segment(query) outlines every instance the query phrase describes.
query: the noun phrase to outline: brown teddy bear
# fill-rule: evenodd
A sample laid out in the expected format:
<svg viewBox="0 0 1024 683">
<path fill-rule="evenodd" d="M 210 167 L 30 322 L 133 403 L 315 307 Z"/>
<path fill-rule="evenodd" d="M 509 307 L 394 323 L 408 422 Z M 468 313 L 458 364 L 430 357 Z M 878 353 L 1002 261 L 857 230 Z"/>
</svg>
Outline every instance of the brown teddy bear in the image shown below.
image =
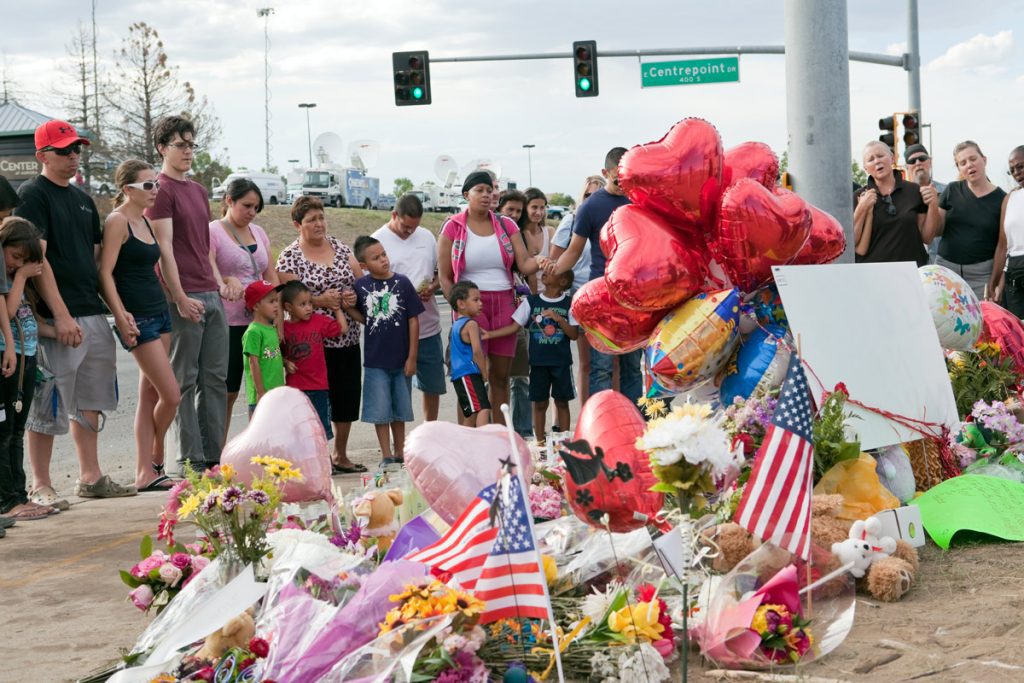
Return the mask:
<svg viewBox="0 0 1024 683">
<path fill-rule="evenodd" d="M 397 534 L 398 526 L 395 517 L 396 508 L 402 504 L 404 499 L 403 492 L 396 488 L 385 491 L 381 490 L 369 491 L 352 503 L 354 517 L 365 521 L 363 535 L 377 539 L 377 547 L 382 555 L 386 553 Z"/>
<path fill-rule="evenodd" d="M 874 561 L 859 585 L 875 598 L 881 601 L 890 602 L 900 599 L 911 587 L 918 568 L 918 558 L 916 550 L 906 542 L 898 540 L 893 555 Z M 704 533 L 704 538 L 712 548 L 718 547 L 711 562 L 711 568 L 718 573 L 727 573 L 751 552 L 760 546 L 759 540 L 737 524 L 729 522 L 716 527 Z M 843 503 L 843 496 L 836 494 L 813 496 L 812 501 L 811 532 L 815 545 L 826 549 L 847 539 L 852 522 L 837 517 Z M 833 554 L 831 564 L 820 569 L 826 573 L 842 565 Z M 788 554 L 780 551 L 779 570 L 788 562 Z"/>
<path fill-rule="evenodd" d="M 246 647 L 255 634 L 255 624 L 251 610 L 247 610 L 229 620 L 221 629 L 207 636 L 201 649 L 197 652 L 196 657 L 206 660 L 216 661 L 229 649 L 233 647 Z"/>
</svg>

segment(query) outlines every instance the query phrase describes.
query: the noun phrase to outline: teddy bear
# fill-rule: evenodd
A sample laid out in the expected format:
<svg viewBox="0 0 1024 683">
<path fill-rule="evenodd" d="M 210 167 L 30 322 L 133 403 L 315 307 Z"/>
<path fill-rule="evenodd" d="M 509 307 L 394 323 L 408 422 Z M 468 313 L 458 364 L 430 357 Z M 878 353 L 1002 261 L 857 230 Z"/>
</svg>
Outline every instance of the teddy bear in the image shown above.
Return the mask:
<svg viewBox="0 0 1024 683">
<path fill-rule="evenodd" d="M 872 564 L 876 561 L 892 555 L 896 549 L 896 543 L 893 538 L 886 536 L 877 536 L 881 529 L 881 523 L 876 517 L 871 517 L 866 520 L 855 520 L 850 528 L 848 538 L 843 541 L 832 544 L 831 551 L 844 565 L 852 563 L 851 574 L 856 578 L 863 578 Z"/>
<path fill-rule="evenodd" d="M 204 660 L 215 661 L 221 658 L 228 649 L 235 647 L 246 647 L 255 634 L 255 624 L 252 611 L 247 610 L 229 620 L 223 627 L 207 636 L 201 649 L 196 653 L 196 657 Z"/>
<path fill-rule="evenodd" d="M 397 534 L 398 524 L 395 518 L 396 509 L 403 503 L 404 497 L 401 489 L 395 489 L 369 491 L 355 500 L 352 504 L 353 513 L 363 527 L 363 535 L 369 537 L 377 539 L 377 547 L 382 555 L 386 553 Z"/>
<path fill-rule="evenodd" d="M 858 585 L 879 601 L 891 602 L 900 599 L 911 587 L 918 568 L 917 551 L 909 544 L 901 540 L 896 542 L 891 555 L 873 559 Z M 711 567 L 715 572 L 726 573 L 738 564 L 751 552 L 762 544 L 759 540 L 737 524 L 730 522 L 713 527 L 702 534 L 705 543 L 713 549 Z M 812 496 L 811 534 L 816 544 L 827 549 L 850 539 L 853 524 L 837 517 L 844 501 L 840 494 Z M 820 568 L 822 572 L 827 573 L 842 566 L 846 563 L 833 553 L 830 564 Z M 789 554 L 780 549 L 777 569 L 782 569 L 789 560 Z M 858 525 L 858 533 L 864 529 Z"/>
</svg>

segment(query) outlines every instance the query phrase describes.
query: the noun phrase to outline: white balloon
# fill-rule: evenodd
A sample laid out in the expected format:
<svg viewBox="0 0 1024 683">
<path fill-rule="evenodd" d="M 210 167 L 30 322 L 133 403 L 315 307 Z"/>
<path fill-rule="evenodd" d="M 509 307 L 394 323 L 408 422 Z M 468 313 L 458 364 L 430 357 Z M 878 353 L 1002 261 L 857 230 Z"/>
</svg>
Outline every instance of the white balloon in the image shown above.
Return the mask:
<svg viewBox="0 0 1024 683">
<path fill-rule="evenodd" d="M 941 265 L 927 265 L 919 268 L 919 273 L 926 298 L 938 335 L 940 343 L 946 350 L 969 351 L 977 341 L 981 331 L 983 318 L 979 301 L 971 288 L 959 275 Z"/>
</svg>

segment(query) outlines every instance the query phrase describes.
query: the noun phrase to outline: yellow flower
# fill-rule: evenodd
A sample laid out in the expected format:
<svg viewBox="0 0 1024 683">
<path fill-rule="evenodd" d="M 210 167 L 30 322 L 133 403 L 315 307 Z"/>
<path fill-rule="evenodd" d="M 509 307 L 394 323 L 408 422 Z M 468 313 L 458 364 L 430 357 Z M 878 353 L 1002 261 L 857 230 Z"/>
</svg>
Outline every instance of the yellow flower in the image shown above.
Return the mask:
<svg viewBox="0 0 1024 683">
<path fill-rule="evenodd" d="M 547 555 L 541 555 L 543 569 L 546 581 L 549 586 L 553 584 L 557 578 L 557 565 L 554 559 Z"/>
<path fill-rule="evenodd" d="M 627 643 L 632 644 L 639 638 L 644 638 L 649 641 L 656 641 L 661 639 L 665 627 L 657 621 L 660 614 L 660 608 L 658 603 L 641 602 L 634 605 L 628 605 L 608 615 L 608 626 L 613 632 L 620 633 L 626 638 Z"/>
<path fill-rule="evenodd" d="M 289 462 L 283 459 L 266 456 L 255 456 L 249 461 L 253 464 L 260 465 L 268 476 L 278 481 L 300 480 L 302 477 L 300 470 L 296 468 Z"/>
<path fill-rule="evenodd" d="M 183 502 L 181 504 L 178 511 L 178 519 L 182 521 L 196 511 L 205 497 L 198 493 L 193 493 Z"/>
<path fill-rule="evenodd" d="M 222 464 L 220 467 L 220 473 L 225 483 L 230 483 L 233 478 L 235 474 L 234 468 L 229 464 Z"/>
</svg>

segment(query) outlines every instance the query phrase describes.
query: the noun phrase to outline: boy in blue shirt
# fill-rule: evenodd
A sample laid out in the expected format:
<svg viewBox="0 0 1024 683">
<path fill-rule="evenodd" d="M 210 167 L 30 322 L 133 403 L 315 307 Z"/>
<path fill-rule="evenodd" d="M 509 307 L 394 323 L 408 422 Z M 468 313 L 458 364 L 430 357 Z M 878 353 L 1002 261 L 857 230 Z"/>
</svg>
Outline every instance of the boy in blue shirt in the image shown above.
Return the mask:
<svg viewBox="0 0 1024 683">
<path fill-rule="evenodd" d="M 413 420 L 411 396 L 411 378 L 416 374 L 419 336 L 418 315 L 424 311 L 423 304 L 410 280 L 404 276 L 393 272 L 384 248 L 378 240 L 368 236 L 360 236 L 354 243 L 353 251 L 363 270 L 369 273 L 355 281 L 356 305 L 344 309 L 355 320 L 364 324 L 364 365 L 362 421 L 374 424 L 382 454 L 382 466 L 404 462 L 405 423 Z"/>
<path fill-rule="evenodd" d="M 471 281 L 465 279 L 453 285 L 449 297 L 449 302 L 457 317 L 452 326 L 449 343 L 451 360 L 450 374 L 464 419 L 463 425 L 480 427 L 489 424 L 491 407 L 483 377 L 487 370 L 487 359 L 483 349 L 480 325 L 474 320 L 481 312 L 483 306 L 479 288 Z"/>
<path fill-rule="evenodd" d="M 485 339 L 512 334 L 525 327 L 529 338 L 530 378 L 529 398 L 532 404 L 534 431 L 538 444 L 545 443 L 546 417 L 550 397 L 555 403 L 557 424 L 567 429 L 570 424 L 569 401 L 576 397 L 572 374 L 572 357 L 571 342 L 578 337 L 577 323 L 570 312 L 572 296 L 566 292 L 573 286 L 574 272 L 569 270 L 559 275 L 553 275 L 545 270 L 541 277 L 542 292 L 525 297 L 513 315 L 514 323 L 483 335 Z"/>
</svg>

